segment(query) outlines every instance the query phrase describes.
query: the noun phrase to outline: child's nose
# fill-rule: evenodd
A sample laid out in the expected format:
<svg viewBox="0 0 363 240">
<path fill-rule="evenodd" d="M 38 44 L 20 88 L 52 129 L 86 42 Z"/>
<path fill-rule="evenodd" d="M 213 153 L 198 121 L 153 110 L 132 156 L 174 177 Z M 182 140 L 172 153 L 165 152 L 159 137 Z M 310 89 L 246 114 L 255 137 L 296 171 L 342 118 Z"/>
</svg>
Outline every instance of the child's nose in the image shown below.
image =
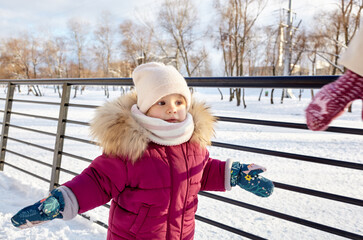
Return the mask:
<svg viewBox="0 0 363 240">
<path fill-rule="evenodd" d="M 167 111 L 169 113 L 176 113 L 176 106 L 174 104 L 170 104 Z"/>
</svg>

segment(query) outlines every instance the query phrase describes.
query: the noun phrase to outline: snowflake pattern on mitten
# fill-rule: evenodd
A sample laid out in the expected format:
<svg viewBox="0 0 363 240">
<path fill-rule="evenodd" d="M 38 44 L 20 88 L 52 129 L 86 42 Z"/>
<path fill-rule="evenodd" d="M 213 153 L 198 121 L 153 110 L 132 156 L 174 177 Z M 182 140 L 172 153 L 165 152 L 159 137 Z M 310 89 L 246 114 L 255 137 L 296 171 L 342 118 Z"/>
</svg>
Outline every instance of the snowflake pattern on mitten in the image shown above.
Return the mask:
<svg viewBox="0 0 363 240">
<path fill-rule="evenodd" d="M 255 164 L 245 165 L 247 164 L 241 164 L 238 162 L 233 162 L 231 170 L 231 178 L 230 182 L 232 187 L 237 185 L 242 188 L 258 196 L 263 197 L 267 197 L 271 195 L 273 191 L 274 187 L 273 182 L 263 177 L 258 175 L 266 170 L 266 169 Z"/>
</svg>

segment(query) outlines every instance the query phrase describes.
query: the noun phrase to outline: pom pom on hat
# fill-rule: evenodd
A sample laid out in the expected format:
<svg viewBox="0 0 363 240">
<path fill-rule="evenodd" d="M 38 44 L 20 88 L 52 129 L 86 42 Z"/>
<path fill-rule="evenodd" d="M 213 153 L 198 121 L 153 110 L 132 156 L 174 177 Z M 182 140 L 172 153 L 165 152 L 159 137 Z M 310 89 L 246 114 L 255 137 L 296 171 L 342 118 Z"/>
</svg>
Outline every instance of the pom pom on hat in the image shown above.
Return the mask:
<svg viewBox="0 0 363 240">
<path fill-rule="evenodd" d="M 173 94 L 181 94 L 185 98 L 187 105 L 187 110 L 189 109 L 191 100 L 191 94 L 186 82 L 183 76 L 172 66 L 168 65 L 164 65 L 163 63 L 152 62 L 150 63 L 143 64 L 135 68 L 132 74 L 133 81 L 136 88 L 137 96 L 137 105 L 139 109 L 142 113 L 146 113 L 150 107 L 154 104 L 161 98 L 168 95 Z"/>
</svg>

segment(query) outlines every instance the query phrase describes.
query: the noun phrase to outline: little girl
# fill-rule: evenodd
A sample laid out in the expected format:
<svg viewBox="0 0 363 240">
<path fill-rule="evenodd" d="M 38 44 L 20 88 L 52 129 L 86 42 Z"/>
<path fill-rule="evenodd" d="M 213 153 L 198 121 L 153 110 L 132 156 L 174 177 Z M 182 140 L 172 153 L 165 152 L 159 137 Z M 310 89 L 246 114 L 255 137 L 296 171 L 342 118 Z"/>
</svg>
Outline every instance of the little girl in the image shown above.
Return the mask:
<svg viewBox="0 0 363 240">
<path fill-rule="evenodd" d="M 247 165 L 229 160 L 226 162 L 210 158 L 207 148 L 214 133 L 213 126 L 216 120 L 204 104 L 193 100 L 185 79 L 174 67 L 158 63 L 148 63 L 138 66 L 132 74 L 137 93 L 130 93 L 97 109 L 95 117 L 91 122 L 91 133 L 103 149 L 103 154 L 95 159 L 82 173 L 51 192 L 48 197 L 19 211 L 12 219 L 13 226 L 21 228 L 31 227 L 56 218 L 67 220 L 74 218 L 78 213 L 82 213 L 111 201 L 109 216 L 107 239 L 193 239 L 198 199 L 197 195 L 199 191 L 225 191 L 236 185 L 261 197 L 269 197 L 273 190 L 273 182 L 258 175 L 266 169 L 254 164 Z"/>
</svg>

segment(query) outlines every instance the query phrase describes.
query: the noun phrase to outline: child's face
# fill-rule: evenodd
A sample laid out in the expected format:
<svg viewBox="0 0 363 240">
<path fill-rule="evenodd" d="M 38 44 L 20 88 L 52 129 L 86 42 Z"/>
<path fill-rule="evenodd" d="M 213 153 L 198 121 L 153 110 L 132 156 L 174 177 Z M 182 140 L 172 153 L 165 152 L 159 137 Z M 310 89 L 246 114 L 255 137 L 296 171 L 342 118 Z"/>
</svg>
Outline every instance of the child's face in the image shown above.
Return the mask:
<svg viewBox="0 0 363 240">
<path fill-rule="evenodd" d="M 168 122 L 181 122 L 185 120 L 187 112 L 186 107 L 186 102 L 183 96 L 179 94 L 171 94 L 166 96 L 165 96 L 158 100 L 155 104 L 150 107 L 146 114 L 147 116 L 157 118 L 164 120 Z"/>
</svg>

